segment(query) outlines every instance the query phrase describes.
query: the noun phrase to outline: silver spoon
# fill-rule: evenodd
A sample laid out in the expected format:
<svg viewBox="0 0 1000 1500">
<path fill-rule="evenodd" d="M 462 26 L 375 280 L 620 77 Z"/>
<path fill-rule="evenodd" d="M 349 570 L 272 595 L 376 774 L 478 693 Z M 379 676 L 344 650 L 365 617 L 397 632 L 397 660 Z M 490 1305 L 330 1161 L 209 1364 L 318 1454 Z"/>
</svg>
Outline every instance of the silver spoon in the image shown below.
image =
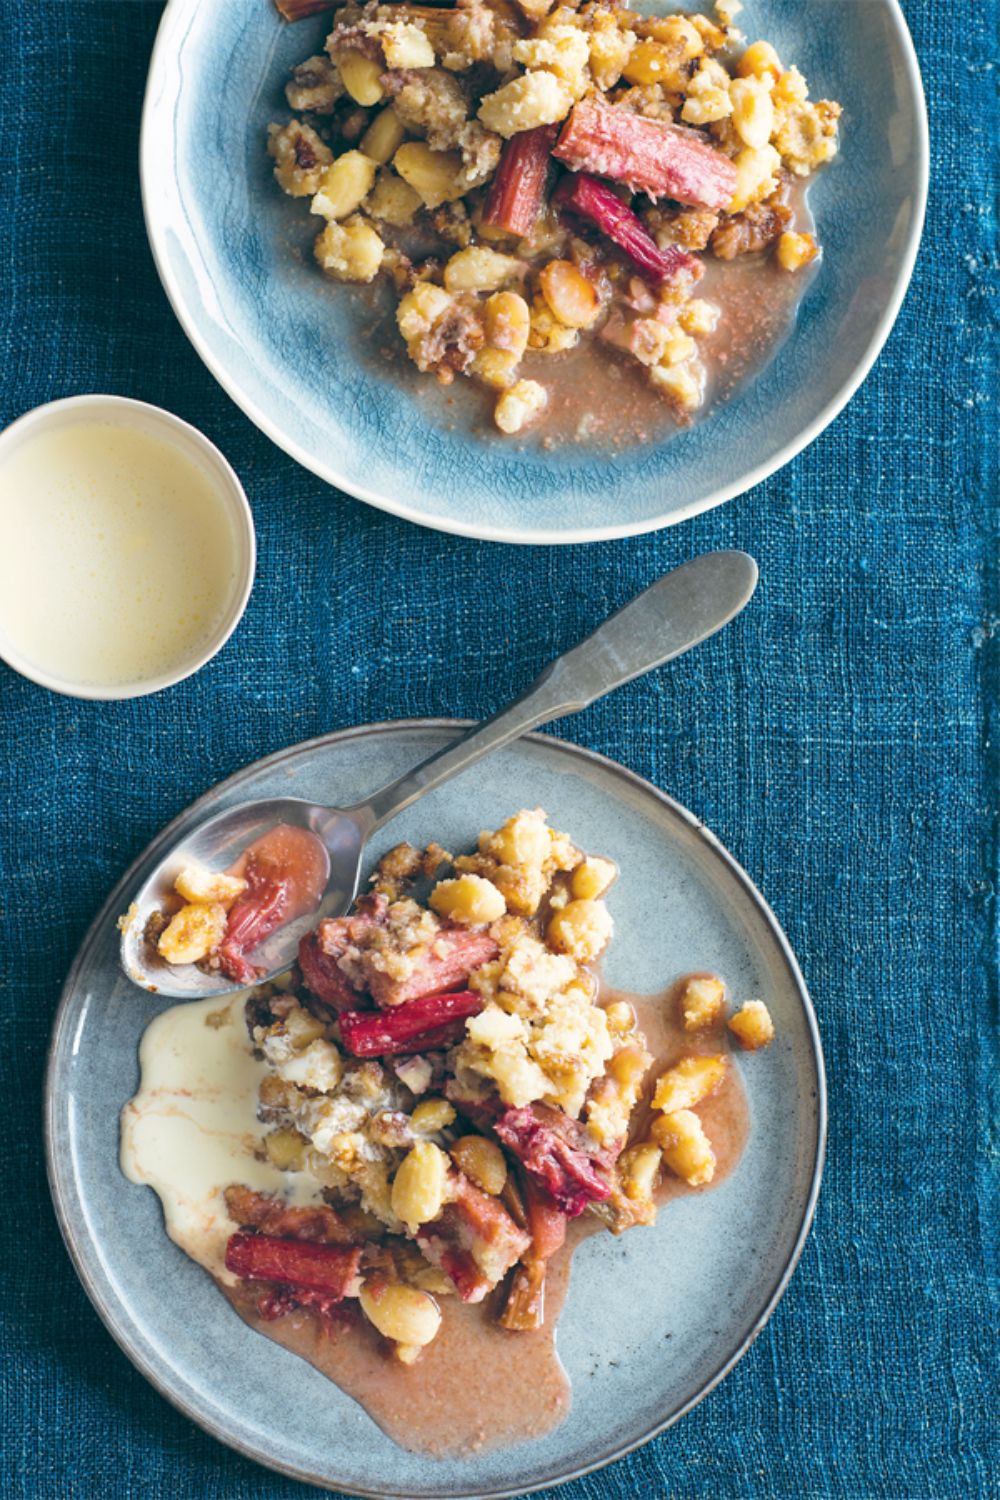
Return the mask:
<svg viewBox="0 0 1000 1500">
<path fill-rule="evenodd" d="M 527 690 L 510 705 L 360 803 L 340 810 L 293 798 L 262 799 L 227 809 L 206 821 L 167 854 L 137 894 L 121 937 L 121 960 L 125 973 L 136 983 L 156 994 L 188 1000 L 224 994 L 241 988 L 223 975 L 205 973 L 193 965 L 171 967 L 157 957 L 143 938 L 147 919 L 170 899 L 176 874 L 190 864 L 221 870 L 232 864 L 243 848 L 282 822 L 311 829 L 330 853 L 329 881 L 319 908 L 279 928 L 248 956 L 265 978 L 276 978 L 294 963 L 300 938 L 323 916 L 342 916 L 358 892 L 368 839 L 401 811 L 481 758 L 540 725 L 582 709 L 610 691 L 680 655 L 718 631 L 742 610 L 755 590 L 759 571 L 753 559 L 739 550 L 705 554 L 667 573 L 606 621 L 583 642 L 550 664 Z"/>
</svg>

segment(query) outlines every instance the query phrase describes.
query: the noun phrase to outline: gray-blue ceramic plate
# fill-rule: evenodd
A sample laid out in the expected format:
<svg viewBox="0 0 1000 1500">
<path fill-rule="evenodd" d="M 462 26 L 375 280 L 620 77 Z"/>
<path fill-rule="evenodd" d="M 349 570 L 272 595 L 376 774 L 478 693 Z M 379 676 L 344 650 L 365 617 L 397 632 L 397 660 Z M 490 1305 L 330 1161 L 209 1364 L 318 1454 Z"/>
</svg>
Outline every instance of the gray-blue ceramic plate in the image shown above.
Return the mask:
<svg viewBox="0 0 1000 1500">
<path fill-rule="evenodd" d="M 326 282 L 311 263 L 309 214 L 276 190 L 263 144 L 268 121 L 285 117 L 282 85 L 290 65 L 321 49 L 325 20 L 283 24 L 269 0 L 169 0 L 150 68 L 142 133 L 141 168 L 148 233 L 163 283 L 189 339 L 229 394 L 273 441 L 330 484 L 397 515 L 449 532 L 514 542 L 575 542 L 636 534 L 679 521 L 743 492 L 789 461 L 836 416 L 869 370 L 896 316 L 910 276 L 922 225 L 927 179 L 926 117 L 917 60 L 897 0 L 749 0 L 739 22 L 750 37 L 766 37 L 805 73 L 815 96 L 843 102 L 843 153 L 816 181 L 810 197 L 824 247 L 824 262 L 804 298 L 796 327 L 765 371 L 701 423 L 665 442 L 646 443 L 615 453 L 571 445 L 547 453 L 535 437 L 519 451 L 506 438 L 475 435 L 449 415 L 433 382 L 382 360 L 370 313 L 357 293 Z"/>
<path fill-rule="evenodd" d="M 617 931 L 606 967 L 611 985 L 654 993 L 685 971 L 712 968 L 725 976 L 736 995 L 766 997 L 778 1036 L 768 1051 L 740 1060 L 752 1115 L 750 1141 L 738 1168 L 714 1192 L 671 1201 L 655 1229 L 589 1239 L 577 1253 L 558 1333 L 559 1352 L 573 1383 L 574 1407 L 565 1423 L 538 1441 L 472 1459 L 436 1461 L 403 1452 L 345 1395 L 307 1364 L 243 1325 L 203 1271 L 167 1239 L 155 1193 L 128 1182 L 118 1168 L 118 1115 L 137 1085 L 137 1046 L 146 1023 L 164 1006 L 120 975 L 115 920 L 150 865 L 197 820 L 241 799 L 284 794 L 349 804 L 452 738 L 456 724 L 417 721 L 348 730 L 272 756 L 216 787 L 166 829 L 125 877 L 91 928 L 67 981 L 51 1045 L 46 1108 L 50 1181 L 60 1224 L 83 1284 L 115 1339 L 156 1388 L 207 1431 L 264 1464 L 319 1485 L 377 1497 L 500 1497 L 558 1483 L 617 1458 L 678 1418 L 719 1382 L 759 1332 L 787 1283 L 806 1236 L 818 1190 L 825 1126 L 824 1076 L 815 1018 L 797 964 L 771 912 L 741 869 L 697 820 L 655 788 L 608 760 L 546 736 L 533 736 L 497 753 L 399 818 L 381 838 L 383 848 L 405 837 L 459 847 L 521 805 L 540 805 L 583 846 L 612 856 L 622 867 L 613 902 Z"/>
</svg>

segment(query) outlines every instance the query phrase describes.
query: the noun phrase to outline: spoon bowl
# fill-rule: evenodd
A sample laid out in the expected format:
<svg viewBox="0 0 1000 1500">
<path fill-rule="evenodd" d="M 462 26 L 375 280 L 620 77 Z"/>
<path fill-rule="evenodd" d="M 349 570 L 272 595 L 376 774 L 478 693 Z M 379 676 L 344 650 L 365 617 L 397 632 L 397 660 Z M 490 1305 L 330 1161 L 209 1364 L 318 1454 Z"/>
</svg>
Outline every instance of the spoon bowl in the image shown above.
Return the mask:
<svg viewBox="0 0 1000 1500">
<path fill-rule="evenodd" d="M 150 917 L 177 908 L 180 902 L 173 885 L 181 870 L 193 866 L 216 870 L 228 869 L 248 846 L 282 824 L 306 829 L 317 835 L 326 850 L 329 863 L 325 890 L 318 905 L 280 927 L 253 950 L 252 961 L 270 979 L 291 967 L 301 938 L 321 917 L 341 915 L 354 900 L 360 878 L 367 823 L 357 810 L 338 810 L 294 798 L 272 798 L 228 808 L 209 819 L 174 847 L 137 893 L 122 924 L 121 964 L 129 978 L 149 992 L 180 999 L 199 999 L 233 992 L 234 982 L 221 973 L 203 971 L 194 965 L 168 965 L 145 935 Z"/>
</svg>

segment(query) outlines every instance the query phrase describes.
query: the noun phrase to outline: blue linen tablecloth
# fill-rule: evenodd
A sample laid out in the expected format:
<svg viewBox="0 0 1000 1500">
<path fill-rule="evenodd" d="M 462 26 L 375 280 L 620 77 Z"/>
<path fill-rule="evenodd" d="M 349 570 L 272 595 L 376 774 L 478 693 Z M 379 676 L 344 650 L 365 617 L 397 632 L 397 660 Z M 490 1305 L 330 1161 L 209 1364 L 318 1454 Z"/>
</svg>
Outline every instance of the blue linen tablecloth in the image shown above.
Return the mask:
<svg viewBox="0 0 1000 1500">
<path fill-rule="evenodd" d="M 5 753 L 0 1122 L 3 1161 L 0 1494 L 45 1499 L 305 1497 L 307 1488 L 260 1470 L 193 1427 L 143 1382 L 105 1332 L 74 1277 L 47 1200 L 38 1100 L 49 1027 L 70 958 L 111 884 L 160 826 L 210 785 L 253 759 L 305 737 L 365 721 L 421 715 L 482 715 L 663 570 L 702 549 L 741 545 L 760 559 L 763 581 L 752 609 L 714 644 L 602 702 L 558 730 L 650 777 L 707 820 L 766 892 L 803 963 L 826 1045 L 832 1106 L 828 1166 L 815 1228 L 787 1295 L 761 1338 L 723 1385 L 672 1431 L 613 1468 L 567 1487 L 565 1499 L 959 1500 L 1000 1494 L 996 1409 L 997 1046 L 996 893 L 997 594 L 995 352 L 990 317 L 998 276 L 992 177 L 995 8 L 932 0 L 907 5 L 929 90 L 933 192 L 915 282 L 884 355 L 849 409 L 791 467 L 723 509 L 656 536 L 583 548 L 516 550 L 421 531 L 333 493 L 267 442 L 221 392 L 186 342 L 161 290 L 143 238 L 135 149 L 145 67 L 161 7 L 150 0 L 11 0 L 0 8 L 0 245 L 0 425 L 38 403 L 71 393 L 112 390 L 164 405 L 204 428 L 238 468 L 253 503 L 261 546 L 258 580 L 243 624 L 220 656 L 194 679 L 151 699 L 96 705 L 53 696 L 0 668 Z"/>
</svg>

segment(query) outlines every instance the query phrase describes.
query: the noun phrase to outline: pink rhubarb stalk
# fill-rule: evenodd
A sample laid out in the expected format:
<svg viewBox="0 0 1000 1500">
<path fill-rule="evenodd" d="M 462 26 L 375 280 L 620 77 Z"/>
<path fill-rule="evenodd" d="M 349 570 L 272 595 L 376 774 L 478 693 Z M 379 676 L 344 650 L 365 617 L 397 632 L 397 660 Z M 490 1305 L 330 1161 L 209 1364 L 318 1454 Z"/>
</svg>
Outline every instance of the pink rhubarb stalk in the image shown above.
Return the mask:
<svg viewBox="0 0 1000 1500">
<path fill-rule="evenodd" d="M 589 1203 L 605 1201 L 611 1194 L 610 1184 L 596 1169 L 593 1154 L 587 1150 L 584 1128 L 560 1111 L 541 1104 L 528 1107 L 507 1109 L 496 1121 L 493 1128 L 499 1140 L 521 1163 L 525 1170 L 549 1196 L 557 1208 L 569 1217 L 575 1217 L 584 1211 Z"/>
<path fill-rule="evenodd" d="M 288 1287 L 325 1293 L 336 1298 L 345 1297 L 358 1272 L 361 1255 L 360 1247 L 346 1248 L 260 1234 L 235 1233 L 227 1242 L 225 1261 L 227 1269 L 242 1279 L 273 1282 Z"/>
<path fill-rule="evenodd" d="M 532 233 L 544 196 L 552 150 L 558 126 L 546 125 L 516 134 L 506 141 L 490 188 L 482 223 L 523 237 Z"/>
<path fill-rule="evenodd" d="M 245 871 L 247 887 L 230 908 L 225 935 L 217 953 L 222 972 L 239 984 L 252 984 L 260 973 L 243 955 L 257 947 L 286 920 L 291 906 L 291 877 L 251 857 Z"/>
<path fill-rule="evenodd" d="M 632 210 L 606 185 L 590 175 L 575 174 L 566 177 L 557 190 L 556 201 L 561 205 L 590 220 L 625 253 L 638 270 L 657 284 L 665 284 L 686 269 L 695 277 L 701 276 L 703 268 L 698 260 L 677 246 L 660 249 Z"/>
<path fill-rule="evenodd" d="M 736 170 L 731 160 L 682 128 L 638 115 L 625 108 L 608 104 L 596 94 L 576 104 L 564 126 L 553 154 L 573 171 L 583 171 L 616 180 L 653 198 L 668 198 L 687 205 L 712 209 L 725 209 L 731 201 L 736 183 Z"/>
<path fill-rule="evenodd" d="M 375 1011 L 343 1011 L 338 1019 L 344 1048 L 354 1056 L 370 1057 L 435 1050 L 449 1045 L 461 1035 L 466 1017 L 477 1014 L 483 1007 L 482 998 L 477 992 L 463 991 L 419 997 L 389 1010 Z"/>
</svg>

